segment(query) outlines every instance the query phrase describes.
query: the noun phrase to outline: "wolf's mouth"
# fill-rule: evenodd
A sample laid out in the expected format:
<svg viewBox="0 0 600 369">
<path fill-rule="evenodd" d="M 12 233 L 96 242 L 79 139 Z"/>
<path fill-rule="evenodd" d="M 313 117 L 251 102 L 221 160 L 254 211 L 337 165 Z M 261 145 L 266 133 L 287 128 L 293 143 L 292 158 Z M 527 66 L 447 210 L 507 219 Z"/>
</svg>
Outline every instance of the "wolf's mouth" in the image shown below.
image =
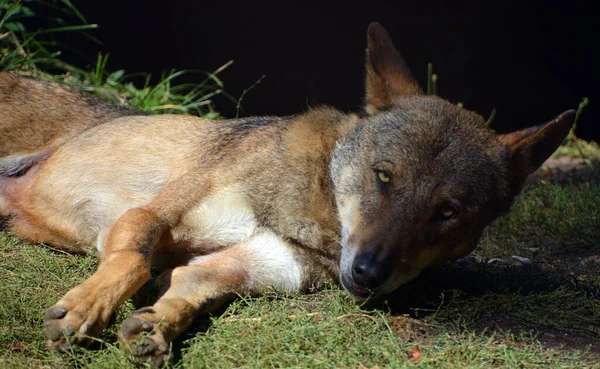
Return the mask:
<svg viewBox="0 0 600 369">
<path fill-rule="evenodd" d="M 351 281 L 345 276 L 341 276 L 340 280 L 343 288 L 352 295 L 359 298 L 364 299 L 368 298 L 374 295 L 374 292 L 359 286 Z"/>
</svg>

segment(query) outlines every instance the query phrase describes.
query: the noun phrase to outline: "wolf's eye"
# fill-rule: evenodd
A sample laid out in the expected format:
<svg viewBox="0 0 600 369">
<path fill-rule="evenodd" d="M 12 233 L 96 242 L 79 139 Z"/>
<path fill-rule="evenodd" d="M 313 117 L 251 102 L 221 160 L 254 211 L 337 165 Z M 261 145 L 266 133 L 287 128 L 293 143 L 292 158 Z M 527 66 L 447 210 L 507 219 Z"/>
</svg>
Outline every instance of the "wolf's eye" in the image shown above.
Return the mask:
<svg viewBox="0 0 600 369">
<path fill-rule="evenodd" d="M 390 177 L 387 172 L 380 170 L 379 170 L 376 172 L 378 181 L 385 184 L 386 183 L 390 182 Z"/>
<path fill-rule="evenodd" d="M 447 220 L 452 218 L 456 216 L 457 212 L 456 208 L 455 208 L 451 205 L 443 205 L 438 211 L 438 218 L 443 220 Z"/>
</svg>

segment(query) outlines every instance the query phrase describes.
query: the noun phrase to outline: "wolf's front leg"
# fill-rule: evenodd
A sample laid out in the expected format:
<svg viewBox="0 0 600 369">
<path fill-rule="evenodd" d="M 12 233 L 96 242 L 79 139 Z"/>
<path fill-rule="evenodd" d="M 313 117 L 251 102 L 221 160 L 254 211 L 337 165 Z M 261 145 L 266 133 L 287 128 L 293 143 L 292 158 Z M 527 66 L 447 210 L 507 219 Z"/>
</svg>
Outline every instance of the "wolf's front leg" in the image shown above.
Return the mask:
<svg viewBox="0 0 600 369">
<path fill-rule="evenodd" d="M 196 315 L 201 312 L 206 313 L 218 308 L 233 298 L 235 292 L 244 293 L 247 276 L 243 266 L 239 261 L 223 255 L 219 255 L 209 262 L 198 265 L 181 266 L 166 272 L 162 275 L 167 291 L 153 306 L 137 310 L 133 316 L 125 320 L 122 324 L 120 337 L 122 341 L 127 342 L 133 355 L 142 359 L 150 358 L 153 365 L 159 367 L 163 365 L 169 352 L 169 343 L 189 327 Z M 144 332 L 149 334 L 144 337 L 139 337 Z"/>
<path fill-rule="evenodd" d="M 228 247 L 221 251 L 194 259 L 189 265 L 178 267 L 170 271 L 165 272 L 162 276 L 164 294 L 153 306 L 140 309 L 131 317 L 125 320 L 122 325 L 120 338 L 128 344 L 133 354 L 142 359 L 150 358 L 154 366 L 162 366 L 169 351 L 170 342 L 188 328 L 196 316 L 213 311 L 239 294 L 259 293 L 269 288 L 291 292 L 298 291 L 303 283 L 302 267 L 294 255 L 290 245 L 268 230 L 259 230 L 247 241 Z"/>
<path fill-rule="evenodd" d="M 116 309 L 148 280 L 153 247 L 164 231 L 164 223 L 151 211 L 141 208 L 135 208 L 127 211 L 115 224 L 109 234 L 102 254 L 99 268 L 93 276 L 80 285 L 72 289 L 53 306 L 46 311 L 45 331 L 49 339 L 48 344 L 62 351 L 68 349 L 70 345 L 79 345 L 86 342 L 86 336 L 96 336 L 105 328 Z"/>
</svg>

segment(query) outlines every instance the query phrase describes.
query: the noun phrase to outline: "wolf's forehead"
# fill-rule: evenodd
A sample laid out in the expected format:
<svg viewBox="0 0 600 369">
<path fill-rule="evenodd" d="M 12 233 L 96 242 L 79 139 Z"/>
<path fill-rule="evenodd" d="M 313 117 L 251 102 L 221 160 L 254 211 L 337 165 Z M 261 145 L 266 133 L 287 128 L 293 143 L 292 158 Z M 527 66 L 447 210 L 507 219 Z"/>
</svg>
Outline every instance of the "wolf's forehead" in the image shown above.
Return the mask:
<svg viewBox="0 0 600 369">
<path fill-rule="evenodd" d="M 405 119 L 408 117 L 403 117 L 387 127 L 376 127 L 371 137 L 372 143 L 380 149 L 381 154 L 387 153 L 402 156 L 435 157 L 448 150 L 454 151 L 459 155 L 466 150 L 459 150 L 463 148 L 473 150 L 480 146 L 478 140 L 478 131 L 464 127 L 458 122 L 450 120 L 445 117 L 437 117 L 433 120 Z"/>
<path fill-rule="evenodd" d="M 427 143 L 435 145 L 445 145 L 449 142 L 476 142 L 480 140 L 487 141 L 495 137 L 492 131 L 485 125 L 485 121 L 480 115 L 458 107 L 447 102 L 434 100 L 435 101 L 426 101 L 430 104 L 415 104 L 399 105 L 394 109 L 387 112 L 381 119 L 382 125 L 387 127 L 380 132 L 393 139 L 398 139 L 411 142 Z"/>
<path fill-rule="evenodd" d="M 372 166 L 379 162 L 393 162 L 395 172 L 402 177 L 401 182 L 412 181 L 420 182 L 426 177 L 430 179 L 447 179 L 459 182 L 463 179 L 468 177 L 486 181 L 492 173 L 499 170 L 498 158 L 489 150 L 497 144 L 483 124 L 476 127 L 466 127 L 461 123 L 441 118 L 435 122 L 399 122 L 394 128 L 380 134 L 374 138 L 375 148 L 366 145 L 365 149 L 369 158 L 365 164 Z"/>
</svg>

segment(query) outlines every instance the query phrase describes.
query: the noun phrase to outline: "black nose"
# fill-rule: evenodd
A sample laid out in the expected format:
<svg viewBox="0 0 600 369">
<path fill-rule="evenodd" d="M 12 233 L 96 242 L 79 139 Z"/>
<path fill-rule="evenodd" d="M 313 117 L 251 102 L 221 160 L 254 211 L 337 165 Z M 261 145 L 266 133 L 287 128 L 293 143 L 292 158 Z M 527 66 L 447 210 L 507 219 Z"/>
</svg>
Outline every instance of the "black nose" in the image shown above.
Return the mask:
<svg viewBox="0 0 600 369">
<path fill-rule="evenodd" d="M 353 261 L 352 270 L 353 281 L 361 287 L 372 289 L 378 287 L 384 283 L 390 275 L 391 269 L 378 260 L 372 252 L 364 252 L 357 255 Z"/>
</svg>

